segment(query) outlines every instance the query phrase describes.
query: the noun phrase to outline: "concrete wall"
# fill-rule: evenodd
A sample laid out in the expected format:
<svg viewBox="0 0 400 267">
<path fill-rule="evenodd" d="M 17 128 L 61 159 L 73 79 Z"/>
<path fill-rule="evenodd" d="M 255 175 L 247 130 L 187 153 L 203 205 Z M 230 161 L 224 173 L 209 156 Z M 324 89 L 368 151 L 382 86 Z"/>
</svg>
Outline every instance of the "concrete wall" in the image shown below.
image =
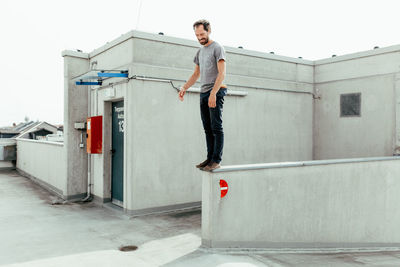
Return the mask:
<svg viewBox="0 0 400 267">
<path fill-rule="evenodd" d="M 65 158 L 66 162 L 64 171 L 67 178 L 67 186 L 65 194 L 68 199 L 78 199 L 84 197 L 87 191 L 88 162 L 85 148 L 80 147 L 82 131 L 74 129 L 75 122 L 85 122 L 88 116 L 88 90 L 87 86 L 76 86 L 73 78 L 90 70 L 89 65 L 88 54 L 71 51 L 63 51 L 62 55 L 64 58 L 64 134 Z"/>
<path fill-rule="evenodd" d="M 315 102 L 314 154 L 316 159 L 345 158 L 357 157 L 390 156 L 399 152 L 395 147 L 399 147 L 400 136 L 399 125 L 400 86 L 398 82 L 400 54 L 400 46 L 395 46 L 329 59 L 315 61 L 315 88 L 321 98 Z M 340 95 L 347 93 L 361 93 L 361 117 L 340 117 Z"/>
<path fill-rule="evenodd" d="M 312 147 L 313 69 L 311 62 L 277 56 L 234 48 L 227 47 L 227 72 L 226 83 L 230 89 L 249 92 L 246 97 L 230 96 L 225 97 L 224 116 L 224 126 L 226 130 L 226 143 L 223 164 L 231 164 L 293 160 L 312 160 Z M 175 80 L 176 87 L 184 83 L 180 79 L 187 79 L 191 74 L 194 68 L 193 57 L 198 48 L 198 44 L 194 42 L 185 40 L 178 40 L 164 36 L 154 36 L 138 33 L 138 37 L 134 38 L 134 62 L 131 67 L 130 75 L 141 75 Z M 199 113 L 198 94 L 194 94 L 194 99 L 188 105 L 176 101 L 176 92 L 170 85 L 157 82 L 140 82 L 134 92 L 148 92 L 147 84 L 149 84 L 152 94 L 148 100 L 155 101 L 161 104 L 151 107 L 160 111 L 168 109 L 170 105 L 184 104 L 185 108 L 177 110 L 178 114 L 185 114 L 186 118 L 177 119 L 177 128 L 187 131 L 194 129 L 193 133 L 201 140 L 200 147 L 204 150 L 203 133 Z M 188 121 L 194 121 L 193 125 L 187 126 Z M 146 120 L 152 119 L 149 115 Z M 194 147 L 195 143 L 190 146 Z"/>
<path fill-rule="evenodd" d="M 203 172 L 202 219 L 202 246 L 217 248 L 230 248 L 234 247 L 247 248 L 302 248 L 316 247 L 321 248 L 400 246 L 400 198 L 398 193 L 400 189 L 400 157 L 366 159 L 317 161 L 234 166 L 227 166 L 213 173 Z M 228 192 L 224 199 L 220 197 L 219 179 L 224 179 L 228 184 Z"/>
<path fill-rule="evenodd" d="M 201 197 L 200 173 L 194 166 L 206 158 L 205 139 L 200 117 L 198 93 L 188 93 L 183 104 L 178 100 L 177 92 L 168 81 L 132 80 L 128 83 L 118 84 L 119 79 L 109 79 L 99 88 L 93 87 L 91 95 L 91 116 L 104 115 L 104 154 L 92 156 L 92 177 L 94 194 L 105 201 L 110 200 L 111 158 L 108 152 L 111 148 L 111 101 L 125 100 L 125 147 L 124 208 L 134 213 L 152 211 L 162 208 L 167 209 L 199 204 Z M 226 82 L 230 90 L 238 90 L 248 92 L 247 96 L 226 96 L 224 110 L 225 146 L 223 164 L 284 161 L 291 160 L 312 160 L 312 151 L 313 67 L 310 61 L 289 58 L 227 47 L 227 62 L 228 66 Z M 193 58 L 199 46 L 196 42 L 181 39 L 138 32 L 131 32 L 89 54 L 91 64 L 96 62 L 96 68 L 109 68 L 129 69 L 129 75 L 152 77 L 172 80 L 175 86 L 180 86 L 191 74 L 194 68 Z M 250 68 L 243 67 L 243 62 L 249 62 Z M 108 96 L 111 89 L 114 93 L 113 97 Z M 123 50 L 126 56 L 120 56 Z"/>
<path fill-rule="evenodd" d="M 65 159 L 65 149 L 62 143 L 24 139 L 17 139 L 17 169 L 25 175 L 33 179 L 48 189 L 52 191 L 61 197 L 65 197 L 67 190 L 67 179 L 65 169 L 67 163 Z"/>
</svg>

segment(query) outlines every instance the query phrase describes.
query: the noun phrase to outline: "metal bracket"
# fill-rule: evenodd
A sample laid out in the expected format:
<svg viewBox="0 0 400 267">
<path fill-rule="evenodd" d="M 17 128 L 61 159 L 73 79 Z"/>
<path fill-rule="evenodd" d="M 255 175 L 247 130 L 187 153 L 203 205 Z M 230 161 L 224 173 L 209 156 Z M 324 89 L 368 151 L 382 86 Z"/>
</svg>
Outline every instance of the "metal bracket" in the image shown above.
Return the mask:
<svg viewBox="0 0 400 267">
<path fill-rule="evenodd" d="M 92 70 L 90 71 L 85 73 L 74 78 L 72 79 L 74 80 L 76 85 L 99 85 L 101 86 L 104 80 L 110 78 L 128 78 L 129 72 L 128 74 L 128 70 Z M 92 81 L 95 80 L 97 81 Z"/>
</svg>

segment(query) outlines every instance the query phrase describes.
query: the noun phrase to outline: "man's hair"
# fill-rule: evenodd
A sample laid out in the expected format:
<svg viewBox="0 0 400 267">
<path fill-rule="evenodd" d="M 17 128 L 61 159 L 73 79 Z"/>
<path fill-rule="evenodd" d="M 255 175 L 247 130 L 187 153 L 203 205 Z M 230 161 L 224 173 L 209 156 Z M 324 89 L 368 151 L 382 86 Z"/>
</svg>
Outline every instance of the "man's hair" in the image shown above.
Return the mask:
<svg viewBox="0 0 400 267">
<path fill-rule="evenodd" d="M 202 25 L 203 25 L 203 27 L 205 31 L 209 31 L 210 27 L 211 29 L 210 22 L 204 19 L 203 19 L 201 20 L 196 21 L 193 25 L 193 29 L 194 29 L 199 26 Z"/>
</svg>

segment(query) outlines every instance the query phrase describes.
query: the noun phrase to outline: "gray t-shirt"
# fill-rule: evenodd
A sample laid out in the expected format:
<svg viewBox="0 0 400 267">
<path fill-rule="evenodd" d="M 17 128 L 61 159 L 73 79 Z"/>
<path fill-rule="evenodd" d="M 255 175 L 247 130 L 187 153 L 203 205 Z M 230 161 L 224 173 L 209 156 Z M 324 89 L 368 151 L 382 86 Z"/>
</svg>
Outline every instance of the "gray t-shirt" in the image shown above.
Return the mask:
<svg viewBox="0 0 400 267">
<path fill-rule="evenodd" d="M 194 59 L 195 64 L 199 65 L 200 69 L 200 75 L 201 91 L 202 93 L 210 91 L 213 87 L 216 79 L 218 75 L 218 71 L 217 64 L 220 59 L 226 60 L 225 55 L 225 51 L 223 47 L 219 44 L 214 41 L 208 46 L 202 46 L 198 51 Z"/>
</svg>

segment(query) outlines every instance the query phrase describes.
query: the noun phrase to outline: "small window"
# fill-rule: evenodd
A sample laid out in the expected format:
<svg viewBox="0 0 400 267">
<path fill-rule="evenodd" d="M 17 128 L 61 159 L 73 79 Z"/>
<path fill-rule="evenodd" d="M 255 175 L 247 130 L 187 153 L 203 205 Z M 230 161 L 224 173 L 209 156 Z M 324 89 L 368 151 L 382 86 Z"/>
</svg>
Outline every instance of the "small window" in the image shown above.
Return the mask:
<svg viewBox="0 0 400 267">
<path fill-rule="evenodd" d="M 342 117 L 346 117 L 361 116 L 361 93 L 354 93 L 350 94 L 344 94 L 340 95 L 340 116 Z"/>
</svg>

